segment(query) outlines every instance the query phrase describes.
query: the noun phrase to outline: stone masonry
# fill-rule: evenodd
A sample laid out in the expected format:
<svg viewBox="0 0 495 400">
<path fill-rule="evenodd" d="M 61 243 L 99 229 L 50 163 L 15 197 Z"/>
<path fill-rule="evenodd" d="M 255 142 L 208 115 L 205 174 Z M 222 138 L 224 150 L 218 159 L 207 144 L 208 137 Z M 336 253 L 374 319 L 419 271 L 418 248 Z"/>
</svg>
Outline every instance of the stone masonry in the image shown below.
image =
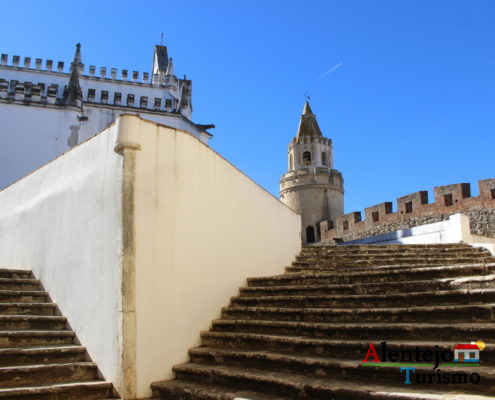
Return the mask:
<svg viewBox="0 0 495 400">
<path fill-rule="evenodd" d="M 361 212 L 353 212 L 338 217 L 332 227 L 332 223 L 328 221 L 320 222 L 320 228 L 322 241 L 329 241 L 336 239 L 347 241 L 389 233 L 394 231 L 432 223 L 448 219 L 450 215 L 461 212 L 470 218 L 471 233 L 495 238 L 495 179 L 487 179 L 478 181 L 479 189 L 479 196 L 471 197 L 470 183 L 464 183 L 434 187 L 434 203 L 428 203 L 428 191 L 422 191 L 397 198 L 397 212 L 392 212 L 392 202 L 385 202 L 365 209 L 365 220 L 362 221 Z"/>
</svg>

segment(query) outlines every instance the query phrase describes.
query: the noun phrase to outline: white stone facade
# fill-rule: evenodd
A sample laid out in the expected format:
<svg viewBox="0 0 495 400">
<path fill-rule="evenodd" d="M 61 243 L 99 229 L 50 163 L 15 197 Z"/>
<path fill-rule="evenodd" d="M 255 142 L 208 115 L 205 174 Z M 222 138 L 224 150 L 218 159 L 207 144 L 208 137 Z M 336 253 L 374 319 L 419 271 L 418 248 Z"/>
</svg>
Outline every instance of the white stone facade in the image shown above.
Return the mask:
<svg viewBox="0 0 495 400">
<path fill-rule="evenodd" d="M 2 54 L 0 62 L 0 135 L 2 142 L 0 149 L 0 189 L 6 186 L 68 150 L 75 145 L 90 138 L 115 121 L 118 116 L 124 114 L 134 114 L 154 122 L 189 132 L 206 144 L 212 135 L 205 130 L 213 125 L 199 125 L 192 122 L 192 81 L 175 77 L 172 58 L 168 58 L 166 46 L 156 46 L 152 73 L 123 70 L 119 71 L 115 68 L 98 68 L 91 66 L 85 70 L 78 44 L 75 56 L 67 72 L 63 62 L 58 62 L 55 69 L 52 60 L 24 58 Z"/>
<path fill-rule="evenodd" d="M 330 224 L 335 223 L 337 217 L 344 214 L 344 194 L 342 174 L 333 168 L 333 152 L 331 140 L 322 136 L 315 117 L 308 103 L 306 103 L 303 112 L 297 135 L 289 144 L 288 157 L 289 171 L 282 176 L 280 183 L 280 198 L 290 208 L 301 215 L 301 234 L 303 242 L 308 243 L 319 241 L 320 237 L 319 223 L 323 221 L 331 221 Z"/>
</svg>

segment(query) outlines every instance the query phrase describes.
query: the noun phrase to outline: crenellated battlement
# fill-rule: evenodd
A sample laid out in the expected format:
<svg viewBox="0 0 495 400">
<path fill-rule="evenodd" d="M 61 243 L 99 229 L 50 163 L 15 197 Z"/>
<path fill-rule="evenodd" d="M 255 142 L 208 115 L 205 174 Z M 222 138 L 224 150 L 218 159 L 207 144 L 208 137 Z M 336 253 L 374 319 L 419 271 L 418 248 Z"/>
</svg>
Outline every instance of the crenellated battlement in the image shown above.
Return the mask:
<svg viewBox="0 0 495 400">
<path fill-rule="evenodd" d="M 342 239 L 346 240 L 386 233 L 396 230 L 399 223 L 406 223 L 400 226 L 400 230 L 423 224 L 416 221 L 424 221 L 426 216 L 431 216 L 439 221 L 440 216 L 449 215 L 477 207 L 488 209 L 495 209 L 495 178 L 478 181 L 479 195 L 471 198 L 471 188 L 469 183 L 463 183 L 434 187 L 434 203 L 428 203 L 428 191 L 419 191 L 396 199 L 397 212 L 393 212 L 392 202 L 386 202 L 371 206 L 364 210 L 365 219 L 363 220 L 360 212 L 353 212 L 337 217 L 335 221 L 324 221 L 320 223 L 321 236 L 322 240 Z"/>
<path fill-rule="evenodd" d="M 82 79 L 86 78 L 103 80 L 145 84 L 156 86 L 175 87 L 180 79 L 174 75 L 164 76 L 157 74 L 152 75 L 148 72 L 130 71 L 127 69 L 122 69 L 102 67 L 91 65 L 85 71 L 85 65 L 81 63 L 79 66 L 79 71 Z M 40 58 L 22 57 L 16 55 L 10 56 L 7 54 L 1 54 L 0 59 L 0 68 L 5 67 L 25 70 L 33 72 L 48 73 L 59 73 L 68 75 L 70 72 L 70 63 L 66 63 L 62 61 L 55 62 L 50 59 L 44 60 Z"/>
</svg>

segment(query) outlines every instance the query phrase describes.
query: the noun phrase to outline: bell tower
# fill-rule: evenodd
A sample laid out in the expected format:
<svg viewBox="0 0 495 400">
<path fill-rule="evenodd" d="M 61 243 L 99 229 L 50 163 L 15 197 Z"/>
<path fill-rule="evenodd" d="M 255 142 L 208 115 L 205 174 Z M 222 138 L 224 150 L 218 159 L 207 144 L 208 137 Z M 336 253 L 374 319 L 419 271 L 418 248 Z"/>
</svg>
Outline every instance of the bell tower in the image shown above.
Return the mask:
<svg viewBox="0 0 495 400">
<path fill-rule="evenodd" d="M 342 173 L 333 168 L 333 151 L 331 139 L 324 137 L 308 102 L 306 102 L 301 117 L 296 137 L 290 142 L 288 152 L 288 172 L 283 175 L 280 182 L 280 193 L 281 201 L 294 211 L 301 215 L 301 235 L 304 243 L 311 243 L 320 241 L 320 234 L 319 223 L 323 221 L 329 221 L 329 226 L 334 226 L 337 216 L 343 215 L 344 211 L 343 197 L 344 193 Z"/>
</svg>

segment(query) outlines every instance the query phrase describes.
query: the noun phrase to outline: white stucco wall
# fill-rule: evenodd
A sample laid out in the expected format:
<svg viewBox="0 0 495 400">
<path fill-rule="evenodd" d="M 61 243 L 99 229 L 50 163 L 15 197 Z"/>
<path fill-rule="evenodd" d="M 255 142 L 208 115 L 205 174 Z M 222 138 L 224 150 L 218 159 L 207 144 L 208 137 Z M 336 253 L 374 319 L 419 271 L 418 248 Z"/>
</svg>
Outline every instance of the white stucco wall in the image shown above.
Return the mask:
<svg viewBox="0 0 495 400">
<path fill-rule="evenodd" d="M 119 365 L 121 333 L 119 317 L 120 301 L 122 238 L 121 215 L 122 157 L 113 151 L 115 127 L 111 127 L 108 131 L 91 139 L 0 192 L 0 263 L 1 267 L 31 269 L 41 281 L 68 320 L 80 340 L 105 377 L 120 386 Z"/>
<path fill-rule="evenodd" d="M 300 250 L 300 217 L 207 146 L 191 135 L 129 116 L 119 118 L 123 141 L 141 143 L 141 150 L 136 150 L 135 193 L 136 275 L 136 313 L 137 317 L 136 362 L 138 398 L 150 395 L 149 382 L 172 377 L 171 366 L 188 360 L 187 351 L 189 347 L 199 344 L 199 332 L 209 328 L 211 320 L 219 316 L 222 307 L 228 305 L 230 297 L 238 293 L 238 287 L 246 283 L 246 277 L 280 274 Z"/>
<path fill-rule="evenodd" d="M 468 216 L 459 213 L 450 216 L 448 220 L 438 222 L 419 226 L 393 232 L 386 234 L 364 238 L 343 243 L 346 244 L 431 244 L 454 243 L 464 242 L 476 247 L 483 247 L 489 250 L 493 254 L 495 254 L 495 239 L 493 238 L 471 234 Z"/>
</svg>

